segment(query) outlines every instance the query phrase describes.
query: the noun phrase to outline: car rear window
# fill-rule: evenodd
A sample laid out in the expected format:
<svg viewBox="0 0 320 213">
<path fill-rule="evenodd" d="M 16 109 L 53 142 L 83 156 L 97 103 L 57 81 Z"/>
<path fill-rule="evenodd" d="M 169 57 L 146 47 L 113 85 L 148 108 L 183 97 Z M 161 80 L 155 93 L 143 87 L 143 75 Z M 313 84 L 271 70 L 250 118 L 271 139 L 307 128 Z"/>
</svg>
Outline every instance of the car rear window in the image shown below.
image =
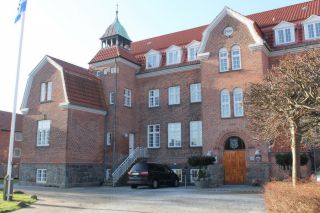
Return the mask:
<svg viewBox="0 0 320 213">
<path fill-rule="evenodd" d="M 147 171 L 148 169 L 148 164 L 144 163 L 137 163 L 139 164 L 135 164 L 131 169 L 131 171 Z"/>
</svg>

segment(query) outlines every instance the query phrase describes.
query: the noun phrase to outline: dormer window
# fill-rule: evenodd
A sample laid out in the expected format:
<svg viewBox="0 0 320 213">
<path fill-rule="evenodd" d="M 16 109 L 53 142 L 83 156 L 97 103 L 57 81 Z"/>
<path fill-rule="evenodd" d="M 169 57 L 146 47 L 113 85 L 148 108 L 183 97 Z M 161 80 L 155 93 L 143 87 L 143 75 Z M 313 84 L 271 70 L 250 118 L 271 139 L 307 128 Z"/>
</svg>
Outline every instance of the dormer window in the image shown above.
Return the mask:
<svg viewBox="0 0 320 213">
<path fill-rule="evenodd" d="M 166 64 L 168 65 L 177 64 L 181 62 L 181 48 L 173 45 L 174 46 L 169 47 L 166 52 L 166 57 L 167 59 Z"/>
<path fill-rule="evenodd" d="M 303 22 L 304 28 L 304 32 L 305 40 L 319 39 L 320 37 L 320 16 L 313 15 Z"/>
<path fill-rule="evenodd" d="M 160 52 L 154 50 L 150 50 L 146 55 L 146 69 L 150 69 L 154 68 L 159 67 L 160 63 L 160 59 L 161 57 Z"/>
<path fill-rule="evenodd" d="M 295 38 L 294 25 L 295 24 L 283 21 L 273 28 L 275 35 L 275 44 L 278 45 L 287 44 L 295 42 Z"/>
<path fill-rule="evenodd" d="M 188 61 L 192 61 L 197 60 L 197 56 L 200 45 L 200 42 L 193 40 L 195 41 L 193 41 L 188 45 L 187 46 L 188 57 Z"/>
</svg>

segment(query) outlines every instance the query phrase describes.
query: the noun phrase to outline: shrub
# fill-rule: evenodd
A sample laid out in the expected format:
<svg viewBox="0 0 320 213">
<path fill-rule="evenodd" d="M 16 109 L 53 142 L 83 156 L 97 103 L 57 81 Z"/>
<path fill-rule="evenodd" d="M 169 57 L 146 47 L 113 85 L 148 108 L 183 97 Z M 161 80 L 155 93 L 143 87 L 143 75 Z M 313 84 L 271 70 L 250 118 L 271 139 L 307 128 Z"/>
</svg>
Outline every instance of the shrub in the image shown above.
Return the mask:
<svg viewBox="0 0 320 213">
<path fill-rule="evenodd" d="M 281 166 L 285 169 L 289 169 L 292 165 L 292 154 L 290 153 L 286 153 L 284 154 L 276 154 L 276 163 Z M 300 155 L 300 165 L 303 166 L 307 164 L 309 159 L 305 153 L 301 154 Z"/>
<path fill-rule="evenodd" d="M 276 212 L 281 212 L 292 213 L 299 212 L 308 213 L 319 212 L 320 206 L 320 185 L 316 183 L 309 182 L 305 183 L 300 183 L 296 185 L 296 188 L 293 188 L 291 182 L 275 182 L 277 181 L 268 183 L 264 187 L 264 195 L 266 206 L 266 210 L 271 213 Z"/>
<path fill-rule="evenodd" d="M 209 175 L 207 175 L 206 170 L 207 166 L 213 164 L 215 162 L 215 158 L 210 156 L 193 156 L 188 158 L 188 164 L 193 167 L 198 167 L 199 169 L 198 178 L 196 179 L 201 180 L 208 179 Z"/>
</svg>

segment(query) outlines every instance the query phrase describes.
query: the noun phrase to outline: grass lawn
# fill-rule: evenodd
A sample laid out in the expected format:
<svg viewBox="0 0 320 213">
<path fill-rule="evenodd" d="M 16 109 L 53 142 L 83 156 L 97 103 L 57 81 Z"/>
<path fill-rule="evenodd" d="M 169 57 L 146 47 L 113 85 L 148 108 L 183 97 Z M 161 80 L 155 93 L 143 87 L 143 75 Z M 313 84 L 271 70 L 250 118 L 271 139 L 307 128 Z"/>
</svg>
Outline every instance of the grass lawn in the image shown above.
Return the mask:
<svg viewBox="0 0 320 213">
<path fill-rule="evenodd" d="M 25 204 L 27 205 L 32 203 L 36 201 L 36 200 L 31 198 L 30 195 L 24 194 L 20 194 L 14 193 L 13 197 L 13 201 L 3 201 L 3 193 L 4 192 L 0 191 L 0 213 L 2 213 L 16 210 L 22 208 L 20 207 L 25 205 L 17 205 L 20 203 Z"/>
<path fill-rule="evenodd" d="M 265 190 L 264 195 L 266 206 L 267 212 L 282 212 L 291 213 L 295 212 L 312 213 L 318 213 L 320 209 L 320 183 L 314 183 L 310 182 L 297 184 L 296 188 L 294 189 L 291 182 L 271 182 L 266 184 L 264 188 Z"/>
</svg>

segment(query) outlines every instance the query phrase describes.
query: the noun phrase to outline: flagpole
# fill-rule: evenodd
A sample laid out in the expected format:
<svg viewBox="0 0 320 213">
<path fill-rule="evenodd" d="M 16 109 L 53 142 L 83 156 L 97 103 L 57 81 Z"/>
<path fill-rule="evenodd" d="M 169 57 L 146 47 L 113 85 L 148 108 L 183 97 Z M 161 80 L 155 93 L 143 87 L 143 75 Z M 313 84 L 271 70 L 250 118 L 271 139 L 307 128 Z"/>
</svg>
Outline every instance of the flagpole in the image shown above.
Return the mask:
<svg viewBox="0 0 320 213">
<path fill-rule="evenodd" d="M 9 201 L 12 197 L 13 189 L 11 192 L 12 178 L 12 166 L 14 145 L 15 135 L 16 114 L 17 100 L 20 72 L 21 56 L 22 50 L 23 36 L 24 30 L 25 12 L 22 12 L 22 16 L 21 31 L 19 49 L 17 66 L 16 77 L 15 85 L 14 98 L 13 106 L 11 123 L 10 138 L 9 150 L 8 157 L 7 174 L 8 182 L 7 187 L 8 185 L 7 192 L 7 200 Z"/>
</svg>

